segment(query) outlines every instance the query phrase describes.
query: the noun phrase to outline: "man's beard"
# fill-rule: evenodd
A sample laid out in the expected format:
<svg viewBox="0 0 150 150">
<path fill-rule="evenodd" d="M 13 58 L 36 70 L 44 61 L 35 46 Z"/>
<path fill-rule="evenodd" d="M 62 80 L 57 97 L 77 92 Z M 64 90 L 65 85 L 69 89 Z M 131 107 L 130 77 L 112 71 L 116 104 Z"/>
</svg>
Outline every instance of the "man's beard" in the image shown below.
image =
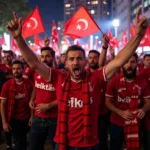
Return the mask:
<svg viewBox="0 0 150 150">
<path fill-rule="evenodd" d="M 130 67 L 126 70 L 125 68 L 121 68 L 123 69 L 124 76 L 128 79 L 132 79 L 136 77 L 136 69 L 137 68 L 133 69 Z M 129 71 L 132 70 L 132 73 L 128 73 L 127 71 Z"/>
<path fill-rule="evenodd" d="M 98 64 L 90 64 L 89 66 L 91 69 L 95 70 L 99 68 Z"/>
<path fill-rule="evenodd" d="M 22 76 L 21 72 L 20 74 L 16 74 L 12 75 L 17 79 L 20 79 Z"/>
<path fill-rule="evenodd" d="M 43 63 L 50 67 L 52 67 L 52 62 L 43 61 Z"/>
</svg>

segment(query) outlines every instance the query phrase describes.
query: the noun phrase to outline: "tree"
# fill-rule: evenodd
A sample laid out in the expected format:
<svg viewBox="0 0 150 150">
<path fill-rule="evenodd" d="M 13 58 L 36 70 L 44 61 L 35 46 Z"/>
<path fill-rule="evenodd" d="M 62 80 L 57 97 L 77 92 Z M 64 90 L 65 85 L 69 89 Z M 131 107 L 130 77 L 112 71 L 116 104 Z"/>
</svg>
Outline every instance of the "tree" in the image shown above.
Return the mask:
<svg viewBox="0 0 150 150">
<path fill-rule="evenodd" d="M 10 21 L 12 18 L 12 12 L 14 11 L 16 12 L 18 16 L 22 16 L 23 18 L 23 19 L 28 16 L 28 15 L 31 11 L 30 8 L 28 8 L 26 4 L 29 1 L 27 0 L 0 0 L 0 35 L 2 35 L 5 31 L 6 33 L 6 28 L 5 28 L 9 20 Z"/>
</svg>

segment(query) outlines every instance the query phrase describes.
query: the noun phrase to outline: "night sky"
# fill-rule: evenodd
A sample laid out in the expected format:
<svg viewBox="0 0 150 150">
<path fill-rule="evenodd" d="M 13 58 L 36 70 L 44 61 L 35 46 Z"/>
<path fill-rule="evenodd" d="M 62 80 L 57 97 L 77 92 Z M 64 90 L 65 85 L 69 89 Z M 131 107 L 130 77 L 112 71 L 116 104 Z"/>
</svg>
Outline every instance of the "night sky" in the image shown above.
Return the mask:
<svg viewBox="0 0 150 150">
<path fill-rule="evenodd" d="M 46 31 L 48 33 L 48 37 L 49 35 L 50 37 L 51 29 L 52 20 L 58 21 L 62 21 L 64 16 L 63 17 L 64 13 L 64 9 L 63 0 L 29 0 L 29 1 L 27 5 L 27 6 L 33 10 L 37 5 L 39 9 L 42 17 L 42 19 L 44 23 Z"/>
</svg>

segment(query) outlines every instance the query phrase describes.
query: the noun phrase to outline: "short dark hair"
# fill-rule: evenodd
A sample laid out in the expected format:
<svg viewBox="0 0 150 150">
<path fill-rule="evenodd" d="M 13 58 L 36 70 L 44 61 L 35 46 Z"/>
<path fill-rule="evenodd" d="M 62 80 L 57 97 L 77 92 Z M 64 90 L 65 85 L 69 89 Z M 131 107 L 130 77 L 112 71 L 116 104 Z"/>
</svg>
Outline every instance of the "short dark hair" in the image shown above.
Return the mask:
<svg viewBox="0 0 150 150">
<path fill-rule="evenodd" d="M 144 60 L 146 57 L 150 57 L 150 54 L 145 54 L 143 58 Z"/>
<path fill-rule="evenodd" d="M 80 46 L 76 45 L 72 45 L 68 47 L 66 52 L 66 56 L 68 56 L 68 52 L 71 51 L 82 51 L 84 58 L 86 58 L 85 54 L 85 50 Z"/>
<path fill-rule="evenodd" d="M 14 60 L 16 61 L 13 61 L 12 66 L 15 64 L 20 64 L 22 69 L 24 69 L 24 65 L 22 61 L 18 60 Z"/>
<path fill-rule="evenodd" d="M 3 50 L 3 51 L 4 54 L 9 53 L 13 58 L 14 54 L 11 50 Z"/>
<path fill-rule="evenodd" d="M 98 55 L 99 58 L 100 54 L 97 50 L 92 49 L 92 50 L 89 51 L 89 55 L 90 53 L 94 53 Z"/>
<path fill-rule="evenodd" d="M 61 56 L 66 55 L 66 53 L 61 53 L 60 57 Z"/>
<path fill-rule="evenodd" d="M 41 54 L 43 50 L 44 51 L 47 50 L 51 52 L 52 57 L 55 57 L 55 50 L 54 52 L 53 48 L 49 47 L 42 47 L 41 50 Z"/>
<path fill-rule="evenodd" d="M 138 57 L 137 53 L 135 53 L 131 56 L 133 56 L 137 59 L 135 60 L 138 61 Z"/>
</svg>

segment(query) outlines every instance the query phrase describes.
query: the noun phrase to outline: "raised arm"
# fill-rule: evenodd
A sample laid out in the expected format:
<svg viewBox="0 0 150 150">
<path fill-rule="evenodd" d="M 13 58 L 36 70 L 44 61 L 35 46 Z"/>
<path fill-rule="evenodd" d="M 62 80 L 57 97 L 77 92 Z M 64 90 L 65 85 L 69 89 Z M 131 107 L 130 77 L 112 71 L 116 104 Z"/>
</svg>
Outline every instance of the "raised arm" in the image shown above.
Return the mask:
<svg viewBox="0 0 150 150">
<path fill-rule="evenodd" d="M 129 42 L 126 46 L 126 47 L 121 50 L 114 59 L 115 60 L 113 60 L 109 63 L 108 64 L 105 69 L 106 78 L 109 80 L 116 72 L 118 68 L 122 67 L 132 55 L 133 55 L 137 48 L 140 43 L 141 40 L 145 33 L 148 26 L 148 22 L 146 18 L 144 17 L 139 18 L 140 12 L 141 12 L 141 8 L 140 8 L 137 13 L 136 16 L 136 33 L 135 35 Z"/>
<path fill-rule="evenodd" d="M 101 69 L 105 64 L 107 52 L 109 40 L 108 36 L 105 34 L 103 36 L 103 44 L 101 53 L 99 59 L 99 69 Z"/>
<path fill-rule="evenodd" d="M 40 62 L 34 52 L 29 48 L 24 39 L 22 36 L 22 19 L 20 18 L 18 19 L 16 14 L 14 11 L 13 15 L 14 19 L 9 22 L 8 21 L 7 29 L 10 34 L 15 40 L 22 55 L 31 68 L 33 68 L 35 70 L 42 76 L 47 80 L 49 79 L 49 68 L 44 64 Z"/>
</svg>

